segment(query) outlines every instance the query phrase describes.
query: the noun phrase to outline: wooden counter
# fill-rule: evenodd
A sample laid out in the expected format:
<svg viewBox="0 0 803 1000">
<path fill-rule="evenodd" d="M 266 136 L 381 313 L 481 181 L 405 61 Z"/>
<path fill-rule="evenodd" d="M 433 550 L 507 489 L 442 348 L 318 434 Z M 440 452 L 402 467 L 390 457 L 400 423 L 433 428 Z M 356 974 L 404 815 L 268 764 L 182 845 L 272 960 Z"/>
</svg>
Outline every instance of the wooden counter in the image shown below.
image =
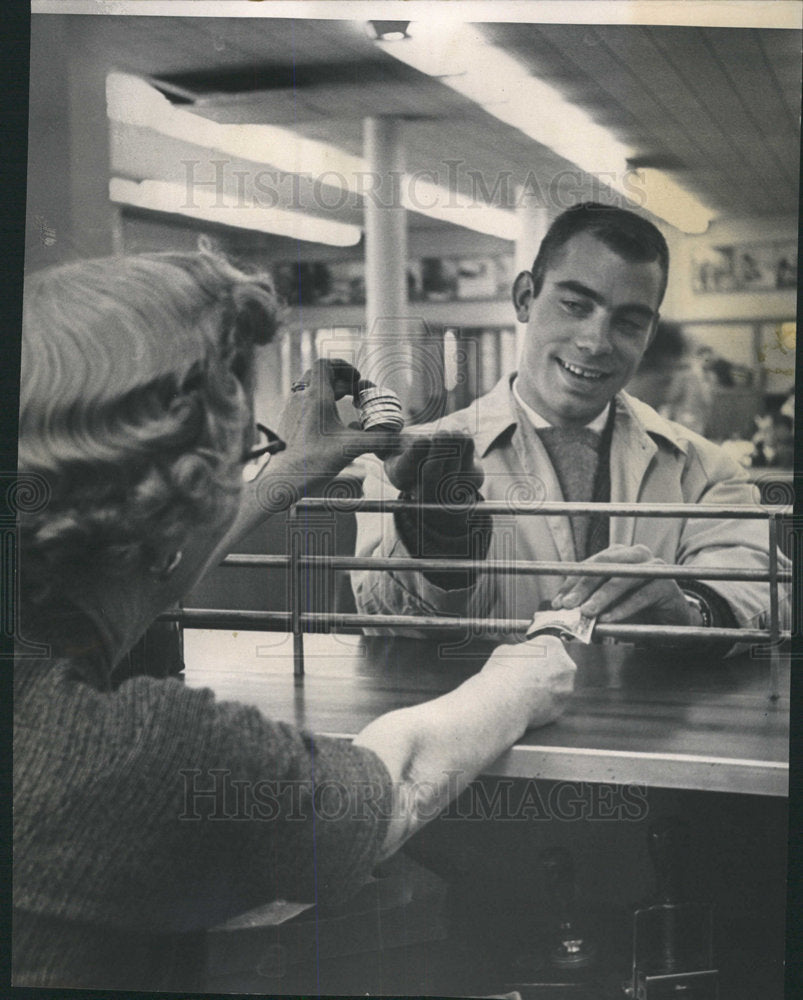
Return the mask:
<svg viewBox="0 0 803 1000">
<path fill-rule="evenodd" d="M 680 650 L 662 654 L 624 645 L 583 645 L 573 642 L 568 648 L 578 664 L 577 687 L 564 717 L 555 724 L 531 732 L 486 770 L 489 774 L 779 796 L 788 794 L 789 656 L 783 656 L 781 699 L 769 699 L 769 660 L 748 654 L 714 662 Z M 292 636 L 282 633 L 188 630 L 185 634 L 186 681 L 190 685 L 211 687 L 219 698 L 254 704 L 271 717 L 323 734 L 352 737 L 371 720 L 389 710 L 418 703 L 451 689 L 482 665 L 489 647 L 459 651 L 444 642 L 340 635 L 305 635 L 305 675 L 298 684 L 293 679 Z"/>
</svg>

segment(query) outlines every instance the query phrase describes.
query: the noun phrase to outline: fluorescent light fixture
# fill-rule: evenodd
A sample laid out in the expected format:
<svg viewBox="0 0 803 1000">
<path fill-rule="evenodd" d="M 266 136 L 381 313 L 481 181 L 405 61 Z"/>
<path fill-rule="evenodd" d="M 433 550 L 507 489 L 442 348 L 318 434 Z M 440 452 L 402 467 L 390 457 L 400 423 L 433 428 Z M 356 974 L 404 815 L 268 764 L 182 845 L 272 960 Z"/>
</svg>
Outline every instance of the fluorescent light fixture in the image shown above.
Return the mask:
<svg viewBox="0 0 803 1000">
<path fill-rule="evenodd" d="M 682 188 L 666 173 L 653 168 L 640 168 L 633 171 L 633 175 L 643 193 L 644 205 L 652 214 L 669 222 L 684 233 L 693 234 L 701 234 L 706 232 L 713 217 L 713 213 L 693 196 Z M 632 191 L 633 181 L 630 185 Z"/>
<path fill-rule="evenodd" d="M 488 42 L 474 25 L 462 24 L 434 14 L 425 21 L 412 21 L 408 30 L 408 37 L 390 45 L 378 38 L 376 42 L 387 54 L 432 77 L 481 106 L 487 112 L 545 146 L 590 174 L 602 176 L 604 182 L 632 201 L 633 195 L 633 176 L 626 163 L 636 152 L 621 143 L 581 108 L 567 100 L 557 89 L 534 77 L 518 62 L 500 48 Z M 637 172 L 645 200 L 642 207 L 681 230 L 690 233 L 704 233 L 714 214 L 666 175 L 653 169 Z M 627 174 L 631 185 L 624 183 Z"/>
<path fill-rule="evenodd" d="M 296 239 L 342 247 L 353 246 L 359 242 L 362 234 L 359 227 L 319 218 L 306 214 L 248 204 L 238 204 L 234 198 L 228 198 L 219 192 L 190 189 L 180 184 L 155 180 L 134 181 L 120 178 L 111 178 L 109 184 L 109 196 L 112 201 L 151 211 L 182 215 L 231 227 L 270 233 Z"/>
<path fill-rule="evenodd" d="M 371 196 L 374 185 L 368 182 L 371 169 L 366 161 L 329 144 L 305 138 L 289 129 L 263 124 L 221 124 L 175 106 L 146 80 L 124 73 L 112 72 L 106 77 L 107 114 L 112 121 L 147 128 L 172 138 L 276 169 L 287 174 L 306 175 L 327 186 L 353 194 L 356 200 Z M 514 241 L 518 223 L 514 213 L 468 197 L 411 174 L 401 178 L 402 205 L 429 218 Z"/>
<path fill-rule="evenodd" d="M 128 74 L 113 72 L 108 74 L 106 83 L 107 117 L 113 121 L 148 128 L 160 134 L 198 146 L 219 151 L 241 159 L 269 165 L 283 172 L 301 174 L 307 173 L 314 177 L 326 176 L 326 183 L 340 175 L 348 176 L 364 169 L 363 161 L 333 146 L 305 138 L 290 130 L 263 124 L 222 124 L 173 105 L 170 100 L 144 79 Z"/>
<path fill-rule="evenodd" d="M 435 219 L 506 240 L 517 240 L 520 228 L 519 218 L 512 212 L 482 203 L 460 193 L 424 180 L 420 176 L 408 175 L 402 180 L 401 201 L 405 208 Z"/>
</svg>

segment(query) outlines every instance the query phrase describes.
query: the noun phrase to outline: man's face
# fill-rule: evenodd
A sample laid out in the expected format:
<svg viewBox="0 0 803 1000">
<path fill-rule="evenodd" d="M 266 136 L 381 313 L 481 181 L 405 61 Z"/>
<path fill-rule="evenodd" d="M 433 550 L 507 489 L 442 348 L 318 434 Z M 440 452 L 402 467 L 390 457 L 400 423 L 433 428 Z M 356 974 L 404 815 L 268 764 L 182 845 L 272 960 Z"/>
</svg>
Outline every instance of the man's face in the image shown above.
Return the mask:
<svg viewBox="0 0 803 1000">
<path fill-rule="evenodd" d="M 572 237 L 545 272 L 541 293 L 534 299 L 531 275 L 526 271 L 515 280 L 514 295 L 518 320 L 528 325 L 517 385 L 523 400 L 554 426 L 583 426 L 600 414 L 610 400 L 632 377 L 656 327 L 663 275 L 659 263 L 629 263 L 587 232 Z"/>
</svg>

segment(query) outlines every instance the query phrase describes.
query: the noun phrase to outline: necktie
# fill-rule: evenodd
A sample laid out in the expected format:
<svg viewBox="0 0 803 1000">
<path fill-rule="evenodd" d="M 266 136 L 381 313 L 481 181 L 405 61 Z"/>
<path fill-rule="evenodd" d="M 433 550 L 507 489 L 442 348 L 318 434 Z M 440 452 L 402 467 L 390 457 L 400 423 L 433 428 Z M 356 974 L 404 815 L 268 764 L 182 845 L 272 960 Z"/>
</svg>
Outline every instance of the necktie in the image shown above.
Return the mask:
<svg viewBox="0 0 803 1000">
<path fill-rule="evenodd" d="M 577 428 L 552 427 L 538 429 L 538 433 L 552 463 L 565 500 L 572 502 L 585 502 L 609 498 L 595 496 L 600 462 L 604 460 L 602 454 L 603 435 L 584 427 Z M 601 545 L 596 537 L 592 540 L 591 533 L 593 516 L 588 513 L 570 516 L 577 560 L 581 560 L 605 547 L 607 541 Z"/>
</svg>

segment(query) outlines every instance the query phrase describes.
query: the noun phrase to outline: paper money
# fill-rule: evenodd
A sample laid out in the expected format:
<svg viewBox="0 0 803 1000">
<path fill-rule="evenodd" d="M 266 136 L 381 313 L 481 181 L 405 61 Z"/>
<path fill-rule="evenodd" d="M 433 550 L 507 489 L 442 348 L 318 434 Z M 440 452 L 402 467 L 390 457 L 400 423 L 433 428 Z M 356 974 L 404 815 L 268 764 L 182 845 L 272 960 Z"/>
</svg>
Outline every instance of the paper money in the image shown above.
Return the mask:
<svg viewBox="0 0 803 1000">
<path fill-rule="evenodd" d="M 579 608 L 571 609 L 546 610 L 536 612 L 526 633 L 528 639 L 540 634 L 549 633 L 573 637 L 584 643 L 589 644 L 591 640 L 596 618 L 590 618 L 582 614 Z"/>
</svg>

